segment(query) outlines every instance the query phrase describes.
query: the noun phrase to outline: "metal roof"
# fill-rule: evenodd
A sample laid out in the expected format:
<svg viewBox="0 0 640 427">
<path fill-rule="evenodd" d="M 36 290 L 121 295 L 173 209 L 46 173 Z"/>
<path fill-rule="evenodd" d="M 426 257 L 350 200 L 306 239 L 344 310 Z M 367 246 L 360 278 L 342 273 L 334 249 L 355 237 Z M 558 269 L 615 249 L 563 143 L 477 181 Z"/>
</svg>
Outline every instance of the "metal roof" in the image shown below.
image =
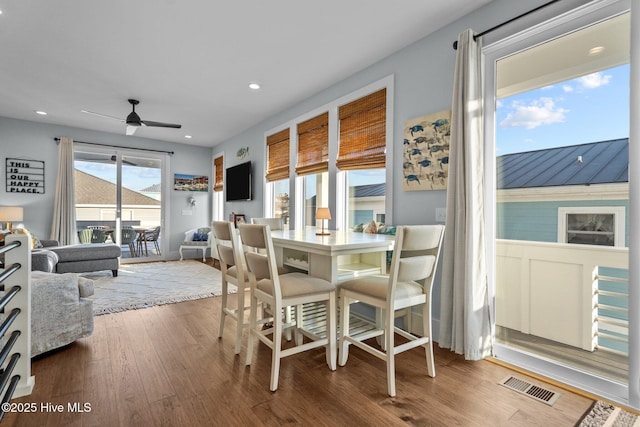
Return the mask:
<svg viewBox="0 0 640 427">
<path fill-rule="evenodd" d="M 384 196 L 386 183 L 380 183 L 378 184 L 373 184 L 361 185 L 352 187 L 350 192 L 350 196 L 358 198 L 361 197 L 367 197 Z"/>
<path fill-rule="evenodd" d="M 497 188 L 501 189 L 577 185 L 585 185 L 611 183 L 628 183 L 628 167 L 629 161 L 628 138 L 620 139 L 547 149 L 509 154 L 497 157 Z"/>
</svg>

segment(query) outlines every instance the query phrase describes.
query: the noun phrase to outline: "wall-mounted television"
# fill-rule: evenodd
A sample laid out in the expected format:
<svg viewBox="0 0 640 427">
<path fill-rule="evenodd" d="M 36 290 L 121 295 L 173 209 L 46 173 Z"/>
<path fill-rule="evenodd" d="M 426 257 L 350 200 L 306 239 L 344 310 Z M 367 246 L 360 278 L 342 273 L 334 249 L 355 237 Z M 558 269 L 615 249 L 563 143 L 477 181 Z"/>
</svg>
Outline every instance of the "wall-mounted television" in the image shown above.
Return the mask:
<svg viewBox="0 0 640 427">
<path fill-rule="evenodd" d="M 252 171 L 251 162 L 249 161 L 226 169 L 226 174 L 224 183 L 226 188 L 226 201 L 252 200 Z"/>
</svg>

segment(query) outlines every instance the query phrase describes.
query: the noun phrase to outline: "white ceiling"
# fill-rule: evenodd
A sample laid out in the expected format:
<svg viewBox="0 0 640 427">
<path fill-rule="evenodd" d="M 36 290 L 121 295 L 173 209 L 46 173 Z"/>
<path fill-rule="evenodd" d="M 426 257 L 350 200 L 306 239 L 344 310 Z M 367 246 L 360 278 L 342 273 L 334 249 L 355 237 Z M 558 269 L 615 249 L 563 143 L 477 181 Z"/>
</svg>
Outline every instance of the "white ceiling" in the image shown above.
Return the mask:
<svg viewBox="0 0 640 427">
<path fill-rule="evenodd" d="M 141 102 L 136 111 L 143 120 L 183 124 L 183 129 L 139 128 L 135 136 L 205 146 L 212 146 L 299 102 L 484 5 L 491 0 L 327 0 L 311 2 L 298 0 L 248 0 L 238 1 L 184 0 L 108 0 L 0 1 L 0 116 L 121 134 L 125 134 L 125 125 L 119 121 L 80 112 L 86 110 L 124 119 L 131 109 L 126 99 L 135 98 Z M 247 87 L 251 81 L 259 82 L 263 88 L 254 92 Z M 35 115 L 35 110 L 47 111 L 47 116 Z"/>
</svg>

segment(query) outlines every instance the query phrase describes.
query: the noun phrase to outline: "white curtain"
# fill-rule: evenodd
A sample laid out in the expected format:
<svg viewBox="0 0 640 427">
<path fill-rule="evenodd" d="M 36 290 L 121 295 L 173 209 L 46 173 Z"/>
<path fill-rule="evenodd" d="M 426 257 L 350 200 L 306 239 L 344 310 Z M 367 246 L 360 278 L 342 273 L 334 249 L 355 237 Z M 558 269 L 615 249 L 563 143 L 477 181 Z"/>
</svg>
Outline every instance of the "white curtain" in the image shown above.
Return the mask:
<svg viewBox="0 0 640 427">
<path fill-rule="evenodd" d="M 55 194 L 54 207 L 50 239 L 58 240 L 60 245 L 74 244 L 78 242 L 76 227 L 75 202 L 74 161 L 74 156 L 73 139 L 68 137 L 61 137 L 59 144 L 59 160 Z"/>
<path fill-rule="evenodd" d="M 484 223 L 484 150 L 482 98 L 481 42 L 473 40 L 473 30 L 465 30 L 458 38 L 452 106 L 450 159 L 447 195 L 447 211 L 441 286 L 441 317 L 439 341 L 440 347 L 448 348 L 470 360 L 479 360 L 492 354 L 492 337 L 489 313 L 487 273 L 485 254 Z"/>
</svg>

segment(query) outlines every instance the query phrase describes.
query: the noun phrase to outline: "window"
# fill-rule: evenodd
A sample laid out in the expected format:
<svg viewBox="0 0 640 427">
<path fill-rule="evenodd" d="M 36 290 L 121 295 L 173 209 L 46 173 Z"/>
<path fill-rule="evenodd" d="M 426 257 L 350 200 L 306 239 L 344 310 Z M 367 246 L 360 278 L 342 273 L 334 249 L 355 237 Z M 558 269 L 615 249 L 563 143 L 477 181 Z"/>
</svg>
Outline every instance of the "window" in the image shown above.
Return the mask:
<svg viewBox="0 0 640 427">
<path fill-rule="evenodd" d="M 266 177 L 267 181 L 274 181 L 288 179 L 290 174 L 289 165 L 290 161 L 289 146 L 289 128 L 288 128 L 267 137 L 267 168 Z"/>
<path fill-rule="evenodd" d="M 212 197 L 213 207 L 212 212 L 213 220 L 221 221 L 224 217 L 224 196 L 224 159 L 222 155 L 219 156 L 214 158 L 214 175 L 213 198 Z"/>
<path fill-rule="evenodd" d="M 277 181 L 271 183 L 273 190 L 272 196 L 274 201 L 273 211 L 267 215 L 279 218 L 284 218 L 284 229 L 289 229 L 289 202 L 290 198 L 289 193 L 289 179 Z"/>
<path fill-rule="evenodd" d="M 328 170 L 329 160 L 328 151 L 329 147 L 328 140 L 328 113 L 324 113 L 297 124 L 298 142 L 296 173 L 304 177 L 304 208 L 302 213 L 305 227 L 315 228 L 315 212 L 318 207 L 328 207 Z"/>
<path fill-rule="evenodd" d="M 386 167 L 386 89 L 383 89 L 339 107 L 338 113 L 340 130 L 339 135 L 339 153 L 336 163 L 341 170 L 384 168 Z"/>
<path fill-rule="evenodd" d="M 359 224 L 368 223 L 372 221 L 385 223 L 385 216 L 386 117 L 386 88 L 340 106 L 338 110 L 339 128 L 339 150 L 336 166 L 347 174 L 346 178 L 348 190 L 346 195 L 347 203 L 347 227 L 351 228 Z"/>
<path fill-rule="evenodd" d="M 355 221 L 392 222 L 392 188 L 385 183 L 393 174 L 392 148 L 393 122 L 393 76 L 388 76 L 356 91 L 323 105 L 265 133 L 267 149 L 266 159 L 267 169 L 265 192 L 264 211 L 267 216 L 285 215 L 292 228 L 315 227 L 315 210 L 319 207 L 329 207 L 333 218 L 327 226 L 339 230 L 345 230 L 352 227 Z M 271 175 L 276 158 L 286 163 L 294 174 Z M 274 146 L 277 134 L 282 134 L 282 138 L 290 148 L 277 155 Z M 374 197 L 363 196 L 364 186 L 374 186 L 368 189 L 377 191 Z"/>
<path fill-rule="evenodd" d="M 359 170 L 347 171 L 348 202 L 347 205 L 347 225 L 349 229 L 359 224 L 366 224 L 372 221 L 379 223 L 385 223 L 385 169 L 370 169 L 366 170 Z"/>
<path fill-rule="evenodd" d="M 558 242 L 563 243 L 595 245 L 606 246 L 625 246 L 625 207 L 566 207 L 558 209 Z"/>
</svg>

